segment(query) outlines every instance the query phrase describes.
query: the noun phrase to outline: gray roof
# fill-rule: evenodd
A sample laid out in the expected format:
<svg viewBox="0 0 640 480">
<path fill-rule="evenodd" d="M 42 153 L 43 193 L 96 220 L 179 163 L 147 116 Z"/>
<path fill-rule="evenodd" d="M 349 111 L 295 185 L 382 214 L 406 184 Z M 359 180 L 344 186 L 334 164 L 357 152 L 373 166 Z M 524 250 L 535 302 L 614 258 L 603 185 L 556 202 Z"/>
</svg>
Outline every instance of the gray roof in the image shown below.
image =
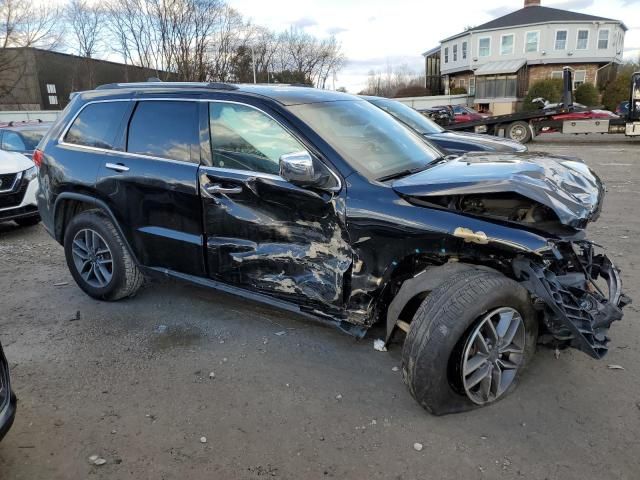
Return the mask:
<svg viewBox="0 0 640 480">
<path fill-rule="evenodd" d="M 448 38 L 454 38 L 465 33 L 470 32 L 506 28 L 525 25 L 555 22 L 588 22 L 599 21 L 616 22 L 621 24 L 622 28 L 626 31 L 627 27 L 619 20 L 596 16 L 565 10 L 541 6 L 528 6 L 475 27 Z"/>
</svg>

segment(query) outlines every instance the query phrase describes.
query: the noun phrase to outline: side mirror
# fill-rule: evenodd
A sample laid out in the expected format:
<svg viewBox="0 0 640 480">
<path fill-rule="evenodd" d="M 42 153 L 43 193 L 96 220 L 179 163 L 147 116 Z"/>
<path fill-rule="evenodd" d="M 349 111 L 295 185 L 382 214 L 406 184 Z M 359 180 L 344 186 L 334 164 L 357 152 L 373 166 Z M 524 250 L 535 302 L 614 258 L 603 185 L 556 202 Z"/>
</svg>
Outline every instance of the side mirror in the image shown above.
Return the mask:
<svg viewBox="0 0 640 480">
<path fill-rule="evenodd" d="M 294 185 L 303 186 L 312 186 L 318 184 L 322 177 L 321 172 L 316 172 L 313 159 L 307 151 L 301 151 L 282 155 L 279 159 L 279 170 L 280 176 Z"/>
</svg>

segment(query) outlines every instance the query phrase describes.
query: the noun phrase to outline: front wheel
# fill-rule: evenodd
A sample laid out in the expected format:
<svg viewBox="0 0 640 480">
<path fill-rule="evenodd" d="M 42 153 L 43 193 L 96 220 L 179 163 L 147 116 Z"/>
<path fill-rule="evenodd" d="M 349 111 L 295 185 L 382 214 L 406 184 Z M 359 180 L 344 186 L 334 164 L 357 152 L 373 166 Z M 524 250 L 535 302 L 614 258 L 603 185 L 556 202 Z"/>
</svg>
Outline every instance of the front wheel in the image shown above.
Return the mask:
<svg viewBox="0 0 640 480">
<path fill-rule="evenodd" d="M 99 210 L 90 210 L 83 212 L 72 218 L 65 232 L 64 243 L 65 255 L 69 270 L 80 288 L 91 297 L 102 300 L 116 300 L 134 295 L 143 282 L 143 276 L 133 260 L 118 231 L 108 217 Z"/>
<path fill-rule="evenodd" d="M 490 404 L 502 398 L 513 390 L 535 350 L 538 328 L 536 316 L 527 290 L 516 282 L 498 273 L 477 270 L 470 273 L 455 275 L 429 294 L 414 316 L 402 352 L 403 376 L 412 395 L 425 409 L 437 415 L 459 412 Z"/>
</svg>

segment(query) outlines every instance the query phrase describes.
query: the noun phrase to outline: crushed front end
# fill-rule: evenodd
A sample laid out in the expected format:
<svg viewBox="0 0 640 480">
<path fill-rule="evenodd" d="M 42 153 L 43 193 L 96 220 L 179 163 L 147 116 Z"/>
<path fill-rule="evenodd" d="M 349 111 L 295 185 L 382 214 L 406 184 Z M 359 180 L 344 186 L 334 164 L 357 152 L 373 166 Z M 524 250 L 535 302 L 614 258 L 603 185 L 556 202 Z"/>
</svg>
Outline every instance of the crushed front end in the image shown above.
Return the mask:
<svg viewBox="0 0 640 480">
<path fill-rule="evenodd" d="M 622 318 L 622 310 L 631 300 L 623 294 L 619 271 L 605 254 L 595 253 L 595 246 L 591 241 L 581 240 L 556 242 L 538 259 L 520 256 L 513 260 L 512 265 L 516 276 L 532 294 L 535 304 L 543 312 L 543 323 L 547 331 L 542 340 L 559 348 L 573 347 L 597 359 L 602 358 L 608 351 L 608 330 L 613 322 Z"/>
</svg>

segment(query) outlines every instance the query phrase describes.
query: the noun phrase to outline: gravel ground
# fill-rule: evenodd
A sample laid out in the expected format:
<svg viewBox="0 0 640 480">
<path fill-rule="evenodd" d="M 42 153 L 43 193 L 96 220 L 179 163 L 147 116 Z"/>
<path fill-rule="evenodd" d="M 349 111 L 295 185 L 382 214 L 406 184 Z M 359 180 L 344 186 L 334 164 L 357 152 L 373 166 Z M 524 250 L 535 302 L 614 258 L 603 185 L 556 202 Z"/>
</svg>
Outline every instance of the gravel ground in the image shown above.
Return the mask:
<svg viewBox="0 0 640 480">
<path fill-rule="evenodd" d="M 20 401 L 15 425 L 0 446 L 0 478 L 13 480 L 102 478 L 133 479 L 248 479 L 272 477 L 287 479 L 354 478 L 415 479 L 420 478 L 637 479 L 640 471 L 640 330 L 638 309 L 631 304 L 622 323 L 612 329 L 613 346 L 606 360 L 596 361 L 577 351 L 563 351 L 557 360 L 551 350 L 541 349 L 517 391 L 496 406 L 447 417 L 431 417 L 414 402 L 401 381 L 399 347 L 383 354 L 371 346 L 379 331 L 358 342 L 338 331 L 288 314 L 187 284 L 155 282 L 146 285 L 136 298 L 112 304 L 92 300 L 77 288 L 66 268 L 62 248 L 51 240 L 41 226 L 21 229 L 7 222 L 0 225 L 0 338 L 10 361 L 14 387 Z M 590 228 L 590 237 L 605 246 L 622 270 L 627 293 L 640 302 L 639 242 L 640 141 L 582 138 L 577 140 L 549 137 L 545 142 L 531 144 L 532 149 L 580 156 L 606 180 L 609 191 L 602 218 Z M 89 464 L 91 454 L 107 460 L 103 466 Z M 622 365 L 624 370 L 608 369 L 611 364 Z M 415 441 L 424 445 L 420 452 L 413 448 Z"/>
</svg>

